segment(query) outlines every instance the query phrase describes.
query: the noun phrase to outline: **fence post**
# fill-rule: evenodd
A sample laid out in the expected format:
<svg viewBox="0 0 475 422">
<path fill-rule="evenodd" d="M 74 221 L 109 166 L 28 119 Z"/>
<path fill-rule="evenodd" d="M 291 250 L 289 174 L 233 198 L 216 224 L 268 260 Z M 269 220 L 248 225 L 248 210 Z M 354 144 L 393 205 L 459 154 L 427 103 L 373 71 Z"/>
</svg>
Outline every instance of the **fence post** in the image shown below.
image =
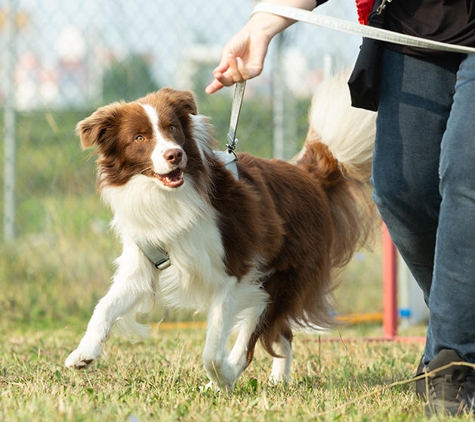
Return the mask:
<svg viewBox="0 0 475 422">
<path fill-rule="evenodd" d="M 7 0 L 5 11 L 6 15 L 5 38 L 6 47 L 3 52 L 5 90 L 4 113 L 4 237 L 5 241 L 13 240 L 15 236 L 14 226 L 15 224 L 15 169 L 16 165 L 15 128 L 15 97 L 14 80 L 13 76 L 15 64 L 15 32 L 16 30 L 15 19 L 17 12 L 17 0 Z"/>
<path fill-rule="evenodd" d="M 383 239 L 382 243 L 383 249 L 383 304 L 384 308 L 383 319 L 383 329 L 384 337 L 394 339 L 397 335 L 398 314 L 397 305 L 397 252 L 385 224 L 383 224 Z"/>
<path fill-rule="evenodd" d="M 273 158 L 285 159 L 284 123 L 285 113 L 284 105 L 285 99 L 285 88 L 283 74 L 283 46 L 284 34 L 281 33 L 276 36 L 276 51 L 274 65 L 272 84 L 273 110 Z"/>
</svg>

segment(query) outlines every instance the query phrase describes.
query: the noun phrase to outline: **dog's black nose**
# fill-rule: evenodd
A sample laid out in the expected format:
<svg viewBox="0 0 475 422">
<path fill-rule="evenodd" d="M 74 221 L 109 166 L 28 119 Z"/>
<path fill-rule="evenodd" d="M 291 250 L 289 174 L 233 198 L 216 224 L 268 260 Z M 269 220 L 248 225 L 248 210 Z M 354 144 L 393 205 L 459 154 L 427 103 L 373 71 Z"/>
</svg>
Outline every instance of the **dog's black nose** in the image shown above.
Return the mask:
<svg viewBox="0 0 475 422">
<path fill-rule="evenodd" d="M 181 149 L 177 148 L 171 148 L 173 149 L 169 149 L 164 152 L 164 156 L 165 160 L 169 162 L 171 164 L 179 164 L 181 161 L 183 157 L 183 152 Z"/>
</svg>

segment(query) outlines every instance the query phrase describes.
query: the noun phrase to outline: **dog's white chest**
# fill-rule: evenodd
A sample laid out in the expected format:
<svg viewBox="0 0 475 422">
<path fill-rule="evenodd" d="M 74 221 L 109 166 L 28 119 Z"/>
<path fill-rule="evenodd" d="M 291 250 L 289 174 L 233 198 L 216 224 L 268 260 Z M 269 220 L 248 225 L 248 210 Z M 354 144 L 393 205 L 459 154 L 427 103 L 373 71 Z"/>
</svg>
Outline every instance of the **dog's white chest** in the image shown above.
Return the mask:
<svg viewBox="0 0 475 422">
<path fill-rule="evenodd" d="M 178 237 L 169 247 L 167 251 L 170 257 L 170 267 L 159 274 L 158 283 L 158 289 L 165 300 L 170 306 L 203 309 L 209 303 L 209 299 L 222 289 L 230 278 L 226 274 L 224 262 L 224 251 L 219 230 L 216 224 L 212 218 L 207 217 L 201 219 L 200 224 L 195 225 L 192 229 Z"/>
</svg>

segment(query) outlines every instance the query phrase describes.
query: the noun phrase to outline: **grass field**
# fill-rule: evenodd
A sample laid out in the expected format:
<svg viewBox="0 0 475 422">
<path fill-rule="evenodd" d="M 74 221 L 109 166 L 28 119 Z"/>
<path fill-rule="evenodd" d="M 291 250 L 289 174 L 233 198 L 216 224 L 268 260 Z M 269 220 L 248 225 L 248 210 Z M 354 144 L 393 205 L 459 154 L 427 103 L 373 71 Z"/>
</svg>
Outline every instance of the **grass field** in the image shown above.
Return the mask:
<svg viewBox="0 0 475 422">
<path fill-rule="evenodd" d="M 381 329 L 377 326 L 352 327 L 330 334 L 334 341 L 328 341 L 329 335 L 297 334 L 294 347 L 293 378 L 288 385 L 268 386 L 267 379 L 270 372 L 270 358 L 259 348 L 254 362 L 238 382 L 232 395 L 206 390 L 207 379 L 200 360 L 204 336 L 204 327 L 156 330 L 149 340 L 134 345 L 114 334 L 108 342 L 106 355 L 90 370 L 76 372 L 63 367 L 63 362 L 67 355 L 75 346 L 81 335 L 80 329 L 67 326 L 43 328 L 3 327 L 0 356 L 0 420 L 5 422 L 22 421 L 269 421 L 410 421 L 424 420 L 422 403 L 413 395 L 414 384 L 409 381 L 421 355 L 422 343 L 378 342 L 364 341 L 364 336 L 379 336 Z"/>
<path fill-rule="evenodd" d="M 69 226 L 64 222 L 46 238 L 39 236 L 19 240 L 3 248 L 0 287 L 0 422 L 32 421 L 108 421 L 131 422 L 160 421 L 410 421 L 425 420 L 422 403 L 415 398 L 412 377 L 423 350 L 423 344 L 365 340 L 369 338 L 383 338 L 381 323 L 341 327 L 329 334 L 297 333 L 294 345 L 293 376 L 289 385 L 267 385 L 272 360 L 258 347 L 255 360 L 238 382 L 232 395 L 206 390 L 207 378 L 200 361 L 205 334 L 203 324 L 191 327 L 158 326 L 149 339 L 134 345 L 115 333 L 107 343 L 105 356 L 90 370 L 76 372 L 65 368 L 63 364 L 69 352 L 75 348 L 83 333 L 95 303 L 106 290 L 111 271 L 110 263 L 118 250 L 111 234 L 100 232 L 94 245 L 104 252 L 101 260 L 90 252 L 91 234 L 71 233 L 75 227 L 87 225 L 83 220 Z M 337 311 L 343 313 L 381 312 L 382 308 L 381 257 L 377 244 L 373 251 L 359 252 L 344 274 L 337 295 L 340 304 Z M 424 335 L 424 327 L 412 327 L 409 332 L 400 332 L 401 336 Z M 186 318 L 165 313 L 165 319 L 170 321 Z M 149 319 L 157 322 L 163 316 L 157 313 Z M 74 246 L 66 242 L 67 238 L 75 238 Z"/>
</svg>

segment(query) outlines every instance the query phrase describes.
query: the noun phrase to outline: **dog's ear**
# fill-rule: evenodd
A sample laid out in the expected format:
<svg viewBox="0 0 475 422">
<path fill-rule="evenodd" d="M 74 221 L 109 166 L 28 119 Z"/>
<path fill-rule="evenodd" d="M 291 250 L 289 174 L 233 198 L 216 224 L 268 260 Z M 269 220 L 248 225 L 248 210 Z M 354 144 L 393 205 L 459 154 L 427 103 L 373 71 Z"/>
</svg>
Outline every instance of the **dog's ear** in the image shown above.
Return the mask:
<svg viewBox="0 0 475 422">
<path fill-rule="evenodd" d="M 186 91 L 171 89 L 173 88 L 164 87 L 157 93 L 164 96 L 167 102 L 172 104 L 176 107 L 188 114 L 197 115 L 198 113 L 197 105 L 195 99 L 194 94 L 190 91 L 184 90 Z"/>
<path fill-rule="evenodd" d="M 178 97 L 178 101 L 183 105 L 184 109 L 188 111 L 190 113 L 188 114 L 197 115 L 198 111 L 196 102 L 194 94 L 190 91 L 177 91 L 176 96 Z"/>
<path fill-rule="evenodd" d="M 122 103 L 113 103 L 111 104 L 100 108 L 90 116 L 79 122 L 76 126 L 76 132 L 79 136 L 83 149 L 92 147 L 94 144 L 99 145 L 102 141 L 107 132 L 117 126 L 118 119 L 120 119 L 120 111 L 122 107 Z"/>
</svg>

